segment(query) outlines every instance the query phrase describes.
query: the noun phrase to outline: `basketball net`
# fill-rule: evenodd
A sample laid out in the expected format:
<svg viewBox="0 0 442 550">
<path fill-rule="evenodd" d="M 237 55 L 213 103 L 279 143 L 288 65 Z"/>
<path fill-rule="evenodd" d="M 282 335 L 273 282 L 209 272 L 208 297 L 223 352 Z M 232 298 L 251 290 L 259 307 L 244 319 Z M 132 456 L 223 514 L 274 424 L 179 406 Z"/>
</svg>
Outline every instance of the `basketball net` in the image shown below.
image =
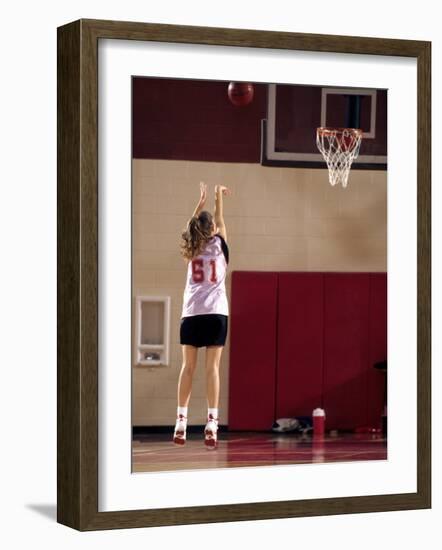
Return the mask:
<svg viewBox="0 0 442 550">
<path fill-rule="evenodd" d="M 329 173 L 329 181 L 332 186 L 340 183 L 344 188 L 347 186 L 349 173 L 353 160 L 358 156 L 362 137 L 362 130 L 350 128 L 331 128 L 321 127 L 317 129 L 316 139 L 317 147 L 322 154 L 327 165 Z"/>
</svg>

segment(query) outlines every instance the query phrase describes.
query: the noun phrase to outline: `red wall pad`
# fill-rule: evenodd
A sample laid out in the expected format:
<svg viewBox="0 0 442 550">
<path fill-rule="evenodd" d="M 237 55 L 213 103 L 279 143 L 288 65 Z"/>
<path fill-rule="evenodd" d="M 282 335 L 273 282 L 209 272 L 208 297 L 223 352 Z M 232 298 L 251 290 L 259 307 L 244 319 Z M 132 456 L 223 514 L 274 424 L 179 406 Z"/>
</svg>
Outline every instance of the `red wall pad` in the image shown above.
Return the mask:
<svg viewBox="0 0 442 550">
<path fill-rule="evenodd" d="M 367 380 L 367 392 L 368 426 L 379 426 L 383 410 L 384 400 L 384 392 L 385 374 L 377 369 L 373 368 L 373 364 L 383 361 L 387 359 L 387 273 L 372 273 L 370 276 L 370 304 L 369 327 L 370 342 L 368 371 Z"/>
<path fill-rule="evenodd" d="M 230 324 L 231 322 L 230 340 L 229 405 L 229 417 L 228 424 L 230 430 L 269 430 L 274 420 L 275 404 L 277 305 L 277 274 L 266 272 L 232 272 L 232 278 Z"/>
<path fill-rule="evenodd" d="M 324 406 L 326 413 L 326 428 L 352 429 L 358 426 L 366 426 L 368 421 L 367 408 L 367 380 L 369 364 L 369 294 L 370 278 L 369 274 L 347 273 L 324 274 L 325 305 L 324 310 Z"/>
<path fill-rule="evenodd" d="M 287 273 L 279 273 L 278 308 L 278 332 L 276 410 L 276 418 L 303 416 L 310 416 L 314 408 L 322 406 L 323 380 L 323 310 L 324 303 L 323 286 L 324 276 L 320 273 Z"/>
</svg>

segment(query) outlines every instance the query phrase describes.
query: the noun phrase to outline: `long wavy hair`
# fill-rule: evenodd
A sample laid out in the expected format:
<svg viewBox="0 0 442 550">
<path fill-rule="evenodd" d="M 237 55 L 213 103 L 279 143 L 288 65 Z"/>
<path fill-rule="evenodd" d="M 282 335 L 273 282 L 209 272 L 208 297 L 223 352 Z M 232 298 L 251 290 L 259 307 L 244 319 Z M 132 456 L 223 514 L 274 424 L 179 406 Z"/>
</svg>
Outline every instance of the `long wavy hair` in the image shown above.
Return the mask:
<svg viewBox="0 0 442 550">
<path fill-rule="evenodd" d="M 186 230 L 182 232 L 181 249 L 181 253 L 184 258 L 188 260 L 191 260 L 200 254 L 208 241 L 212 236 L 213 230 L 213 217 L 211 213 L 207 211 L 203 211 L 196 217 L 192 217 L 187 226 Z"/>
</svg>

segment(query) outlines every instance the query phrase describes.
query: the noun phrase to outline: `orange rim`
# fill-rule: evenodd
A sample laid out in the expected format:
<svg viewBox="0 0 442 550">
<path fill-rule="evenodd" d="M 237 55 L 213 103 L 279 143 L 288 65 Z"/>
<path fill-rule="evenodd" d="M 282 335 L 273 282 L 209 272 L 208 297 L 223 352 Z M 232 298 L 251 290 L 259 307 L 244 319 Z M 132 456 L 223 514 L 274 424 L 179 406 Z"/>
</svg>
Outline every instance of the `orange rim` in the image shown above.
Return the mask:
<svg viewBox="0 0 442 550">
<path fill-rule="evenodd" d="M 335 135 L 343 134 L 345 132 L 351 133 L 357 135 L 357 136 L 362 135 L 363 132 L 362 129 L 346 128 L 323 127 L 319 127 L 318 129 L 317 127 L 317 133 L 322 136 Z"/>
</svg>

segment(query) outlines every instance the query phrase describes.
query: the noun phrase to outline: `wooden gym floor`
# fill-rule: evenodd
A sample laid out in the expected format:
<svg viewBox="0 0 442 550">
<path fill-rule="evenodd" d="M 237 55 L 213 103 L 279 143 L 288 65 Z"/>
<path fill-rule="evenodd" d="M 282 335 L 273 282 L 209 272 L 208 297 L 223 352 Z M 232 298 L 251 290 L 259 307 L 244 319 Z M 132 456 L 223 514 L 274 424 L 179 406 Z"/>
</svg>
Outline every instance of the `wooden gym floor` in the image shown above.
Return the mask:
<svg viewBox="0 0 442 550">
<path fill-rule="evenodd" d="M 163 434 L 135 435 L 133 440 L 132 457 L 132 472 L 146 472 L 201 469 L 299 464 L 379 460 L 387 460 L 387 439 L 380 435 L 341 433 L 335 436 L 327 435 L 323 438 L 286 434 L 247 432 L 219 432 L 218 448 L 212 452 L 205 449 L 202 435 L 193 433 L 188 434 L 186 444 L 182 447 L 174 445 L 171 440 L 172 434 Z"/>
</svg>

